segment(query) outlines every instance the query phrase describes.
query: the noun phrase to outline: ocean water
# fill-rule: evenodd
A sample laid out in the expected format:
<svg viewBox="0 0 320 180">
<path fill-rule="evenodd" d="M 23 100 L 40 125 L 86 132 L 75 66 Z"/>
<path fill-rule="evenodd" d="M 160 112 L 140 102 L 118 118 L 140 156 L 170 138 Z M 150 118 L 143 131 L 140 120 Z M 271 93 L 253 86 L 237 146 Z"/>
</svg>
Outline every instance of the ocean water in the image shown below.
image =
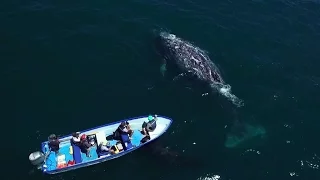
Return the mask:
<svg viewBox="0 0 320 180">
<path fill-rule="evenodd" d="M 82 180 L 93 178 L 106 179 L 191 179 L 255 180 L 286 179 L 319 179 L 320 149 L 318 137 L 320 125 L 319 120 L 320 46 L 320 5 L 318 0 L 251 0 L 234 1 L 218 0 L 213 1 L 171 0 L 88 1 L 36 0 L 9 0 L 1 2 L 0 10 L 0 37 L 2 124 L 6 144 L 4 162 L 6 166 L 3 179 L 24 179 L 43 180 L 47 179 Z M 174 160 L 142 150 L 113 161 L 53 176 L 44 175 L 34 170 L 28 160 L 29 153 L 38 150 L 41 142 L 51 133 L 64 134 L 135 116 L 149 114 L 154 113 L 172 117 L 174 122 L 171 128 L 159 141 L 163 147 L 169 147 L 170 151 L 178 153 L 180 158 Z M 209 53 L 210 58 L 219 68 L 226 82 L 232 86 L 233 93 L 244 101 L 245 106 L 234 109 L 240 120 L 263 126 L 266 130 L 265 136 L 253 139 L 236 148 L 226 148 L 224 144 L 227 131 L 225 127 L 230 125 L 234 119 L 232 108 L 226 99 L 214 93 L 203 96 L 192 83 L 186 84 L 164 80 L 159 70 L 161 60 L 154 48 L 154 34 L 162 30 L 168 31 L 193 43 Z"/>
</svg>

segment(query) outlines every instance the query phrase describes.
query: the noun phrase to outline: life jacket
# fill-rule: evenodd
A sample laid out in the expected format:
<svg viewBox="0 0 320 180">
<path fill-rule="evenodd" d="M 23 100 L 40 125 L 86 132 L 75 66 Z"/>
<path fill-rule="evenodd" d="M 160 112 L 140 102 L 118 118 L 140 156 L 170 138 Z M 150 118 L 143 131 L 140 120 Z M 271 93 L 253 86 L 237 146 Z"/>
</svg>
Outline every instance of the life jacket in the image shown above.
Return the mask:
<svg viewBox="0 0 320 180">
<path fill-rule="evenodd" d="M 121 151 L 123 151 L 123 148 L 121 143 L 119 142 L 114 145 L 111 147 L 114 147 L 113 151 L 114 150 L 116 154 L 120 152 Z M 118 145 L 122 147 L 122 149 L 119 149 Z"/>
<path fill-rule="evenodd" d="M 114 150 L 115 154 L 119 153 L 120 152 L 117 146 L 117 145 L 112 146 L 116 149 Z"/>
</svg>

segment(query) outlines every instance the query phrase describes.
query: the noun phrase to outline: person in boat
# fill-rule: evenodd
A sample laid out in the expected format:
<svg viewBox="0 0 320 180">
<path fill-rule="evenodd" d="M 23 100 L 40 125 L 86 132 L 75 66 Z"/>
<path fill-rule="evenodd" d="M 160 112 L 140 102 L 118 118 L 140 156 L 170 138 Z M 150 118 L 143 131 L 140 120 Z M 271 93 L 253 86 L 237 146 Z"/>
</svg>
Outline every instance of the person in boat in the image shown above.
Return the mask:
<svg viewBox="0 0 320 180">
<path fill-rule="evenodd" d="M 150 136 L 149 132 L 147 131 L 141 131 L 141 133 L 145 136 L 140 140 L 140 144 L 141 144 L 145 143 L 151 139 Z"/>
<path fill-rule="evenodd" d="M 100 148 L 98 149 L 102 152 L 109 152 L 110 147 L 110 143 L 108 142 L 109 143 L 105 142 L 101 142 L 98 147 Z"/>
<path fill-rule="evenodd" d="M 90 149 L 91 145 L 88 141 L 87 136 L 84 134 L 82 134 L 80 138 L 80 148 L 82 152 L 86 153 L 87 157 L 91 157 L 90 153 Z"/>
<path fill-rule="evenodd" d="M 119 140 L 124 150 L 127 150 L 125 143 L 122 138 L 121 136 L 124 135 L 128 135 L 131 140 L 132 133 L 133 135 L 133 130 L 131 130 L 129 123 L 130 122 L 125 121 L 123 123 L 122 121 L 116 130 L 113 135 L 113 139 L 115 140 Z"/>
<path fill-rule="evenodd" d="M 50 150 L 56 153 L 58 153 L 59 149 L 60 149 L 59 144 L 60 146 L 60 142 L 59 140 L 55 134 L 51 134 L 48 138 L 48 145 Z"/>
<path fill-rule="evenodd" d="M 125 127 L 128 131 L 129 137 L 131 138 L 134 132 L 134 130 L 132 130 L 130 125 L 128 121 L 125 122 Z"/>
<path fill-rule="evenodd" d="M 108 142 L 101 142 L 99 145 L 99 151 L 103 153 L 104 152 L 109 152 L 111 154 L 115 154 L 119 152 L 119 151 L 115 145 L 110 147 L 110 143 Z"/>
<path fill-rule="evenodd" d="M 116 131 L 116 136 L 120 136 L 122 134 L 128 134 L 130 138 L 132 136 L 133 132 L 133 130 L 131 130 L 130 125 L 128 121 L 124 121 L 126 122 L 121 122 Z"/>
<path fill-rule="evenodd" d="M 144 136 L 141 140 L 140 142 L 141 144 L 146 142 L 150 140 L 151 139 L 150 136 L 149 132 L 153 132 L 155 129 L 157 125 L 156 123 L 157 119 L 157 115 L 151 116 L 153 115 L 149 115 L 148 118 L 148 122 L 144 122 L 142 125 L 141 135 L 142 133 Z"/>
<path fill-rule="evenodd" d="M 153 115 L 149 115 L 148 118 L 148 122 L 144 122 L 142 126 L 142 129 L 145 133 L 145 131 L 152 132 L 156 129 L 157 124 L 156 123 L 157 119 L 157 115 L 151 116 Z"/>
<path fill-rule="evenodd" d="M 80 132 L 76 132 L 72 133 L 72 136 L 71 143 L 80 147 L 81 143 L 80 136 Z"/>
</svg>

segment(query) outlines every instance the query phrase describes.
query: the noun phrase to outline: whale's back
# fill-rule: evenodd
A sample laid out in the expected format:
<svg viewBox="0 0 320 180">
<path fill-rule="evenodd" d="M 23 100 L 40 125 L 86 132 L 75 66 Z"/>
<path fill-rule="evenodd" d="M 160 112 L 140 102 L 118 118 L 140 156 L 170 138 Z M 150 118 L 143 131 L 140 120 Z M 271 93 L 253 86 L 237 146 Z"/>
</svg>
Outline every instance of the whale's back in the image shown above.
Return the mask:
<svg viewBox="0 0 320 180">
<path fill-rule="evenodd" d="M 183 40 L 171 34 L 160 34 L 160 39 L 162 39 L 162 45 L 165 47 L 162 47 L 163 52 L 169 60 L 174 62 L 182 71 L 189 72 L 195 75 L 200 80 L 212 83 L 224 83 L 222 78 L 221 78 L 219 70 L 214 64 L 209 57 L 206 52 L 195 46 L 189 42 Z"/>
</svg>

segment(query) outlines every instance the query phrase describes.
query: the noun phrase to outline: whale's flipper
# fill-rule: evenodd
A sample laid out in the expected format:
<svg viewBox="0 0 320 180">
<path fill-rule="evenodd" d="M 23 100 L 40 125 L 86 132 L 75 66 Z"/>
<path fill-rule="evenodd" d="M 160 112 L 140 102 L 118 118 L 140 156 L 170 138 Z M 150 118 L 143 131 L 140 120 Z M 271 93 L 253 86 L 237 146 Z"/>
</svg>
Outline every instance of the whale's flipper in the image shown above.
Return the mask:
<svg viewBox="0 0 320 180">
<path fill-rule="evenodd" d="M 195 75 L 190 72 L 179 72 L 171 71 L 178 69 L 176 64 L 172 63 L 167 63 L 167 58 L 163 58 L 160 67 L 160 72 L 164 78 L 165 76 L 173 81 L 175 81 L 179 80 L 184 77 L 192 77 Z"/>
<path fill-rule="evenodd" d="M 173 81 L 179 80 L 181 78 L 186 75 L 185 73 L 181 73 L 179 74 L 173 78 Z"/>
<path fill-rule="evenodd" d="M 231 128 L 229 132 L 228 134 L 227 132 L 227 137 L 225 143 L 225 147 L 230 148 L 234 148 L 238 146 L 243 144 L 246 141 L 259 136 L 263 136 L 266 134 L 266 130 L 261 126 L 257 126 L 251 125 L 250 124 L 237 121 Z"/>
<path fill-rule="evenodd" d="M 165 59 L 163 63 L 160 67 L 160 73 L 163 75 L 161 76 L 165 76 L 165 74 L 167 70 L 167 65 Z"/>
<path fill-rule="evenodd" d="M 225 145 L 225 147 L 229 148 L 233 148 L 238 147 L 241 145 L 243 145 L 248 141 L 253 139 L 257 137 L 263 137 L 267 133 L 266 132 L 265 128 L 259 125 L 253 125 L 246 122 L 241 121 L 239 117 L 238 118 L 239 114 L 237 110 L 239 108 L 234 108 L 231 110 L 233 117 L 234 121 L 232 125 L 230 127 L 226 136 Z"/>
<path fill-rule="evenodd" d="M 195 75 L 188 71 L 188 72 L 181 73 L 174 77 L 173 80 L 174 81 L 178 80 L 183 77 L 195 77 Z"/>
<path fill-rule="evenodd" d="M 184 72 L 177 75 L 173 78 L 173 82 L 174 81 L 178 80 L 184 77 L 185 78 L 187 78 L 192 79 L 192 80 L 197 78 L 197 76 L 190 71 L 186 71 L 188 72 Z"/>
</svg>

